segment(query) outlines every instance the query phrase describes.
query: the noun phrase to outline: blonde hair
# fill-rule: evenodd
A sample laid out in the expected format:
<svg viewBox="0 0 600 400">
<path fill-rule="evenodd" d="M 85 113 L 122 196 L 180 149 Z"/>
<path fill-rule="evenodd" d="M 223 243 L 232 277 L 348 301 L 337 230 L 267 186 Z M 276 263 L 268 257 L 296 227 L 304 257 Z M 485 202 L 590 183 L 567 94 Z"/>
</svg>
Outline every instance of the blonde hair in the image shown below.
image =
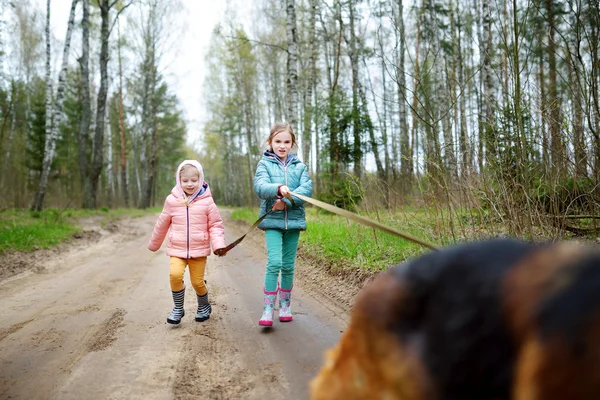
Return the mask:
<svg viewBox="0 0 600 400">
<path fill-rule="evenodd" d="M 274 137 L 278 134 L 282 132 L 287 132 L 291 135 L 292 141 L 292 147 L 296 145 L 296 137 L 292 127 L 289 123 L 285 122 L 277 122 L 271 127 L 270 134 L 266 142 L 271 150 L 272 150 L 271 144 Z"/>
<path fill-rule="evenodd" d="M 192 168 L 197 172 L 199 177 L 201 176 L 200 171 L 194 165 L 190 164 L 186 164 L 182 165 L 179 172 L 179 177 L 185 171 Z"/>
</svg>

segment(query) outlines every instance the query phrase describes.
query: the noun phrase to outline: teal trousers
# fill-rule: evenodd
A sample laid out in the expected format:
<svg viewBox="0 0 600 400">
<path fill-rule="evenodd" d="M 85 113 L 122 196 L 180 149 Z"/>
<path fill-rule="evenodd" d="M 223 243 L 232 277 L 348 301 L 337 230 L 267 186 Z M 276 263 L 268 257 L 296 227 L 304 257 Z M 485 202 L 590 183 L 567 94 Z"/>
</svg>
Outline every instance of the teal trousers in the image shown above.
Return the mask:
<svg viewBox="0 0 600 400">
<path fill-rule="evenodd" d="M 299 241 L 300 230 L 287 230 L 269 229 L 265 231 L 265 236 L 267 251 L 267 262 L 264 286 L 266 291 L 273 292 L 277 290 L 277 283 L 281 272 L 281 282 L 280 287 L 286 290 L 290 290 L 293 284 L 295 260 Z"/>
</svg>

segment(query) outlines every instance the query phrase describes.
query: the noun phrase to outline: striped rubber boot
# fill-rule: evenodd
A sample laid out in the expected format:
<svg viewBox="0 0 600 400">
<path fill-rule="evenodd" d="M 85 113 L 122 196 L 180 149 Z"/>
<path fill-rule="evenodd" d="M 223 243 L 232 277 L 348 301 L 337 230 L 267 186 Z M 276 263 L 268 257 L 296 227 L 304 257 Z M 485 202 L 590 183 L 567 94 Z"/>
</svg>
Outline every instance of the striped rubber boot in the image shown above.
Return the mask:
<svg viewBox="0 0 600 400">
<path fill-rule="evenodd" d="M 277 291 L 273 292 L 268 292 L 264 289 L 264 308 L 263 313 L 259 321 L 259 326 L 269 327 L 273 325 L 273 316 L 277 295 Z"/>
<path fill-rule="evenodd" d="M 196 321 L 201 322 L 206 320 L 210 318 L 210 316 L 212 309 L 208 299 L 208 291 L 205 295 L 201 296 L 197 295 L 198 307 L 197 312 L 195 318 Z"/>
<path fill-rule="evenodd" d="M 287 322 L 292 321 L 293 317 L 292 318 L 291 305 L 291 293 L 292 289 L 287 290 L 283 289 L 279 289 L 279 318 L 280 322 Z"/>
<path fill-rule="evenodd" d="M 185 313 L 183 308 L 184 304 L 185 288 L 178 292 L 172 292 L 174 302 L 175 306 L 172 311 L 167 318 L 167 322 L 171 324 L 180 324 L 181 320 Z"/>
</svg>

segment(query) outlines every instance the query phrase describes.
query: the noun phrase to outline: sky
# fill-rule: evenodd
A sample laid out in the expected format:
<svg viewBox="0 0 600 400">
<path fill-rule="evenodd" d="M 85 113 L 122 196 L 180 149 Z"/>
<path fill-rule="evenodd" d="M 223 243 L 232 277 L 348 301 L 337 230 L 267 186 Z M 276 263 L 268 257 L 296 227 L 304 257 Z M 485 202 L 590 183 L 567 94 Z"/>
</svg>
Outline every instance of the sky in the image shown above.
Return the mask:
<svg viewBox="0 0 600 400">
<path fill-rule="evenodd" d="M 208 49 L 213 28 L 222 20 L 227 2 L 218 0 L 180 0 L 184 8 L 177 13 L 176 23 L 181 27 L 181 36 L 174 41 L 174 46 L 170 49 L 171 53 L 164 57 L 171 60 L 164 73 L 170 89 L 180 99 L 180 107 L 183 109 L 188 128 L 188 142 L 196 148 L 198 140 L 201 136 L 202 127 L 206 119 L 205 108 L 202 102 L 202 88 L 206 70 L 204 63 L 206 53 Z M 51 27 L 53 34 L 60 43 L 62 54 L 62 44 L 64 40 L 69 13 L 72 0 L 51 0 Z M 32 0 L 32 4 L 45 13 L 46 5 L 46 0 Z M 78 8 L 77 21 L 80 17 L 81 7 L 79 4 Z M 72 53 L 71 62 L 74 62 Z"/>
</svg>

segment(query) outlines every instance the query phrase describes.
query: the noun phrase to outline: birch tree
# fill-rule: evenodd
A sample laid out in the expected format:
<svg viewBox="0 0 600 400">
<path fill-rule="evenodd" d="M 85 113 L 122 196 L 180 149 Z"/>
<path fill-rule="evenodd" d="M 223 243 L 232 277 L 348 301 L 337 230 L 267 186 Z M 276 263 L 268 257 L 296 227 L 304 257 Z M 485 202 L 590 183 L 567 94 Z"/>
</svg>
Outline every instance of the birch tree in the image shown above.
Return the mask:
<svg viewBox="0 0 600 400">
<path fill-rule="evenodd" d="M 118 57 L 119 79 L 118 105 L 119 111 L 119 126 L 120 150 L 120 162 L 121 194 L 123 197 L 125 207 L 129 207 L 129 190 L 128 185 L 127 162 L 127 158 L 125 134 L 125 129 L 123 97 L 123 74 L 122 67 L 121 44 L 120 21 L 117 21 L 118 35 Z"/>
<path fill-rule="evenodd" d="M 307 106 L 304 112 L 302 151 L 306 163 L 310 171 L 312 171 L 311 153 L 312 143 L 312 129 L 313 117 L 316 113 L 314 109 L 316 102 L 313 102 L 313 96 L 316 96 L 317 74 L 317 68 L 316 64 L 317 60 L 318 45 L 316 39 L 315 31 L 316 27 L 317 0 L 309 0 L 309 28 L 308 36 L 309 58 L 309 78 L 306 87 Z"/>
<path fill-rule="evenodd" d="M 361 165 L 362 157 L 362 152 L 361 127 L 359 105 L 359 78 L 358 53 L 355 26 L 355 11 L 354 2 L 350 1 L 348 4 L 349 12 L 349 39 L 347 39 L 349 56 L 351 65 L 352 95 L 352 103 L 353 145 L 353 150 L 352 155 L 353 159 L 354 175 L 360 178 L 362 169 Z"/>
<path fill-rule="evenodd" d="M 90 168 L 90 189 L 91 207 L 95 208 L 97 205 L 97 190 L 103 165 L 103 153 L 104 133 L 105 125 L 104 121 L 108 87 L 108 75 L 107 68 L 109 57 L 109 35 L 110 11 L 116 2 L 110 4 L 110 0 L 99 0 L 99 4 L 101 19 L 101 24 L 100 35 L 101 45 L 99 61 L 100 77 L 100 85 L 97 96 L 96 107 L 96 118 L 95 129 L 93 139 L 93 145 L 92 162 Z"/>
<path fill-rule="evenodd" d="M 400 172 L 403 190 L 407 192 L 410 185 L 413 170 L 412 157 L 410 147 L 407 117 L 407 113 L 405 59 L 405 54 L 406 40 L 404 18 L 404 9 L 403 0 L 397 0 L 394 15 L 394 22 L 397 42 L 396 49 L 396 57 L 395 80 L 397 88 L 398 115 L 399 119 L 400 141 Z"/>
<path fill-rule="evenodd" d="M 50 34 L 50 0 L 47 0 L 46 47 L 46 76 L 47 82 L 46 105 L 46 135 L 43 165 L 38 187 L 33 206 L 32 208 L 38 211 L 42 210 L 53 159 L 55 155 L 56 142 L 62 113 L 62 104 L 64 96 L 64 88 L 68 63 L 72 30 L 74 25 L 75 13 L 76 6 L 79 0 L 72 0 L 70 13 L 68 22 L 61 69 L 59 74 L 57 91 L 53 109 L 51 109 L 52 100 L 52 90 L 50 60 L 51 55 Z"/>
<path fill-rule="evenodd" d="M 288 48 L 287 71 L 287 90 L 288 102 L 287 119 L 295 130 L 298 116 L 298 91 L 297 84 L 298 80 L 297 61 L 298 46 L 296 17 L 295 0 L 286 0 L 286 35 Z"/>
<path fill-rule="evenodd" d="M 89 0 L 82 0 L 82 18 L 81 22 L 82 32 L 82 49 L 81 56 L 79 60 L 81 79 L 81 119 L 78 140 L 78 154 L 79 168 L 83 193 L 83 208 L 90 208 L 94 207 L 94 201 L 92 196 L 91 181 L 89 175 L 88 152 L 88 145 L 90 132 L 91 112 L 89 68 L 89 39 L 90 41 L 89 30 L 90 23 L 89 16 Z"/>
</svg>

